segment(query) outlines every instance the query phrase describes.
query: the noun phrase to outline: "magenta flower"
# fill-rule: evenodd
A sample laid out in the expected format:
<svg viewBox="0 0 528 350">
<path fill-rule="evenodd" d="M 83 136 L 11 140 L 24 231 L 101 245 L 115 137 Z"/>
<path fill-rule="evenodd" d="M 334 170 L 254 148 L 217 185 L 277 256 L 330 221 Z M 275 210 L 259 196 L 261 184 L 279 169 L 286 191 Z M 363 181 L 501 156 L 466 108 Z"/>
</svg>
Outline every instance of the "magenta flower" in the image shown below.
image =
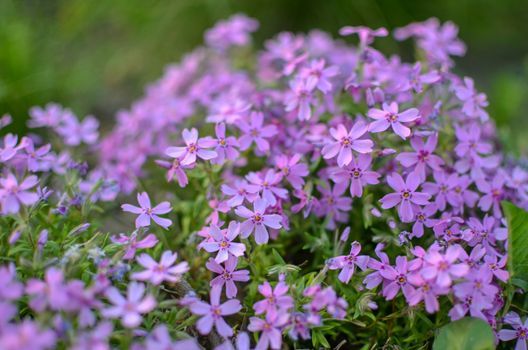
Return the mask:
<svg viewBox="0 0 528 350">
<path fill-rule="evenodd" d="M 216 146 L 216 141 L 210 137 L 198 138 L 198 133 L 197 129 L 193 128 L 189 131 L 188 129 L 184 129 L 182 133 L 183 138 L 186 144 L 186 147 L 170 147 L 166 149 L 165 153 L 169 156 L 173 158 L 181 159 L 181 165 L 190 165 L 196 162 L 197 157 L 207 161 L 217 157 L 217 152 L 208 149 Z"/>
<path fill-rule="evenodd" d="M 258 188 L 252 185 L 249 185 L 247 181 L 243 180 L 235 180 L 233 187 L 226 184 L 222 184 L 221 189 L 224 194 L 232 197 L 227 201 L 227 205 L 231 207 L 235 207 L 243 204 L 245 200 L 252 202 L 259 197 L 258 194 L 260 190 L 260 187 Z"/>
<path fill-rule="evenodd" d="M 293 307 L 294 303 L 293 298 L 286 294 L 289 288 L 287 284 L 281 279 L 274 288 L 266 281 L 262 284 L 258 286 L 258 290 L 260 294 L 265 298 L 257 302 L 253 306 L 254 310 L 257 315 L 265 313 L 267 314 L 275 312 L 285 311 Z"/>
<path fill-rule="evenodd" d="M 406 257 L 402 256 L 398 256 L 396 259 L 396 267 L 387 266 L 380 271 L 381 276 L 386 280 L 384 284 L 383 291 L 383 296 L 388 300 L 392 300 L 396 295 L 401 288 L 403 294 L 408 301 L 415 291 L 411 284 L 409 283 L 408 279 L 409 273 L 413 266 L 408 266 L 408 262 Z"/>
<path fill-rule="evenodd" d="M 363 187 L 369 184 L 379 184 L 378 178 L 382 175 L 369 169 L 372 161 L 371 155 L 365 154 L 360 154 L 357 159 L 353 158 L 350 164 L 342 168 L 335 168 L 329 171 L 331 179 L 337 183 L 348 183 L 350 180 L 350 193 L 352 197 L 361 197 L 363 193 Z"/>
<path fill-rule="evenodd" d="M 182 262 L 174 266 L 173 266 L 177 258 L 177 253 L 173 253 L 170 251 L 165 251 L 162 255 L 159 263 L 154 260 L 151 256 L 145 253 L 136 258 L 137 262 L 146 269 L 144 271 L 132 273 L 130 278 L 142 281 L 148 281 L 154 285 L 158 285 L 165 281 L 172 282 L 176 282 L 180 280 L 183 274 L 189 270 L 188 262 Z"/>
<path fill-rule="evenodd" d="M 469 124 L 467 128 L 459 127 L 456 128 L 456 135 L 459 142 L 455 148 L 455 151 L 458 156 L 461 157 L 469 156 L 471 158 L 479 158 L 479 155 L 484 154 L 489 154 L 492 150 L 492 146 L 488 143 L 481 141 L 481 133 L 482 131 L 480 126 L 475 123 L 473 124 Z"/>
<path fill-rule="evenodd" d="M 489 119 L 489 114 L 483 109 L 489 105 L 485 93 L 479 93 L 475 90 L 474 85 L 474 80 L 465 76 L 463 85 L 459 85 L 455 87 L 456 96 L 462 101 L 464 102 L 462 110 L 467 116 L 480 118 L 480 120 L 484 122 Z"/>
<path fill-rule="evenodd" d="M 334 158 L 337 154 L 337 161 L 339 168 L 350 164 L 353 158 L 352 149 L 360 153 L 368 153 L 372 152 L 373 143 L 371 140 L 363 139 L 358 139 L 361 137 L 368 131 L 368 126 L 360 120 L 353 125 L 349 133 L 342 124 L 338 125 L 337 129 L 330 128 L 330 133 L 336 141 L 326 144 L 321 151 L 323 158 L 328 159 Z"/>
<path fill-rule="evenodd" d="M 36 186 L 38 182 L 37 176 L 29 176 L 26 178 L 19 184 L 14 174 L 8 173 L 5 178 L 0 178 L 0 202 L 2 206 L 2 214 L 15 214 L 19 212 L 21 205 L 28 206 L 32 205 L 38 201 L 39 197 L 36 193 L 28 191 L 30 189 Z"/>
<path fill-rule="evenodd" d="M 483 311 L 492 308 L 495 301 L 495 297 L 499 291 L 498 287 L 492 284 L 493 274 L 486 267 L 474 269 L 465 276 L 465 280 L 453 287 L 454 293 L 456 297 L 465 303 L 456 305 L 450 313 L 450 316 L 457 319 L 469 311 L 471 316 L 486 319 L 486 317 Z"/>
<path fill-rule="evenodd" d="M 322 197 L 318 201 L 315 208 L 317 216 L 327 216 L 328 220 L 327 228 L 331 229 L 335 229 L 337 222 L 346 222 L 350 210 L 352 206 L 352 202 L 351 198 L 343 196 L 347 188 L 346 184 L 335 184 L 332 189 L 328 183 L 324 183 L 324 185 L 317 185 L 317 190 L 321 193 Z"/>
<path fill-rule="evenodd" d="M 523 350 L 527 349 L 528 331 L 528 319 L 523 323 L 521 319 L 517 313 L 513 312 L 509 312 L 504 318 L 504 323 L 512 326 L 513 329 L 508 329 L 504 328 L 499 331 L 498 334 L 499 339 L 503 341 L 509 341 L 514 339 L 518 339 L 514 350 Z"/>
<path fill-rule="evenodd" d="M 449 287 L 452 283 L 452 279 L 465 276 L 469 270 L 468 264 L 460 263 L 455 263 L 460 254 L 460 246 L 454 246 L 456 245 L 447 247 L 445 254 L 441 254 L 437 249 L 430 249 L 424 258 L 426 266 L 421 269 L 421 275 L 427 280 L 434 280 L 437 285 L 441 287 Z"/>
<path fill-rule="evenodd" d="M 228 20 L 220 21 L 212 28 L 205 33 L 205 40 L 208 46 L 219 50 L 224 51 L 233 46 L 243 46 L 249 44 L 251 38 L 250 33 L 256 31 L 259 25 L 258 21 L 241 14 L 237 14 L 230 17 Z"/>
<path fill-rule="evenodd" d="M 43 311 L 48 307 L 53 310 L 61 310 L 65 308 L 69 302 L 64 282 L 64 276 L 61 270 L 53 268 L 46 269 L 44 281 L 36 279 L 30 279 L 26 286 L 26 293 L 32 297 L 29 304 L 34 311 L 41 312 Z"/>
<path fill-rule="evenodd" d="M 126 298 L 122 296 L 118 289 L 113 286 L 106 290 L 105 295 L 113 305 L 100 311 L 102 315 L 107 318 L 121 318 L 121 322 L 125 328 L 136 328 L 141 324 L 142 320 L 141 314 L 147 313 L 153 310 L 156 305 L 156 301 L 152 295 L 146 295 L 144 298 L 145 288 L 144 284 L 138 283 L 133 281 L 128 283 Z"/>
<path fill-rule="evenodd" d="M 65 110 L 59 105 L 55 103 L 48 103 L 45 108 L 37 107 L 32 107 L 29 112 L 31 118 L 28 123 L 29 128 L 36 128 L 45 127 L 56 128 L 62 121 L 64 114 L 71 113 L 69 110 Z"/>
<path fill-rule="evenodd" d="M 305 182 L 304 181 L 303 177 L 305 177 L 309 174 L 309 170 L 307 164 L 299 163 L 301 156 L 300 154 L 295 154 L 290 158 L 285 155 L 281 155 L 276 158 L 275 164 L 278 169 L 282 174 L 295 189 L 301 189 Z"/>
<path fill-rule="evenodd" d="M 264 244 L 268 242 L 269 236 L 266 226 L 275 229 L 279 229 L 283 226 L 281 225 L 282 217 L 277 214 L 265 214 L 268 203 L 263 199 L 258 199 L 253 203 L 254 210 L 252 211 L 241 205 L 234 210 L 237 215 L 247 219 L 241 225 L 240 231 L 243 238 L 247 238 L 254 230 L 255 234 L 255 240 L 257 244 Z"/>
<path fill-rule="evenodd" d="M 375 30 L 367 27 L 361 26 L 346 26 L 339 29 L 339 34 L 343 36 L 348 36 L 353 34 L 357 34 L 359 38 L 360 42 L 360 47 L 363 48 L 372 43 L 375 37 L 384 37 L 388 35 L 388 30 L 382 27 Z"/>
<path fill-rule="evenodd" d="M 151 202 L 149 196 L 146 192 L 141 192 L 143 193 L 138 193 L 137 197 L 140 208 L 129 204 L 124 204 L 121 206 L 123 211 L 128 212 L 140 215 L 137 218 L 135 223 L 137 228 L 150 226 L 151 222 L 151 219 L 160 226 L 166 229 L 172 224 L 172 221 L 168 219 L 162 218 L 158 215 L 169 213 L 171 209 L 170 203 L 166 201 L 159 204 L 153 208 L 152 207 Z"/>
<path fill-rule="evenodd" d="M 245 245 L 242 243 L 231 242 L 240 234 L 240 224 L 232 220 L 226 230 L 221 230 L 215 225 L 211 225 L 209 231 L 211 237 L 213 241 L 206 242 L 202 245 L 205 250 L 210 253 L 218 251 L 215 261 L 221 263 L 227 260 L 230 254 L 236 257 L 243 256 L 246 249 Z"/>
<path fill-rule="evenodd" d="M 24 319 L 20 324 L 7 324 L 0 334 L 0 349 L 5 350 L 43 350 L 55 348 L 56 342 L 57 341 L 55 333 L 52 329 L 41 329 L 38 323 L 28 319 Z"/>
<path fill-rule="evenodd" d="M 315 86 L 309 84 L 307 79 L 304 79 L 299 77 L 293 80 L 289 83 L 291 91 L 286 95 L 285 102 L 285 112 L 294 112 L 297 114 L 297 118 L 302 121 L 306 121 L 310 119 L 312 115 L 311 105 L 314 103 L 313 90 Z"/>
<path fill-rule="evenodd" d="M 99 124 L 98 120 L 92 116 L 87 116 L 80 123 L 77 117 L 70 113 L 64 115 L 60 124 L 56 129 L 57 133 L 62 136 L 66 145 L 77 146 L 83 143 L 90 145 L 95 143 L 99 136 L 98 130 Z"/>
<path fill-rule="evenodd" d="M 391 127 L 392 127 L 393 131 L 403 139 L 408 138 L 411 134 L 411 130 L 402 124 L 405 123 L 411 122 L 421 117 L 417 108 L 411 108 L 399 113 L 399 108 L 397 102 L 393 102 L 389 104 L 383 102 L 383 110 L 375 108 L 370 109 L 367 114 L 370 118 L 377 119 L 369 125 L 369 131 L 375 133 L 384 131 Z"/>
<path fill-rule="evenodd" d="M 226 137 L 226 127 L 224 123 L 218 123 L 215 127 L 216 136 L 215 143 L 216 141 L 215 150 L 216 154 L 217 152 L 217 157 L 212 160 L 212 163 L 217 164 L 223 164 L 226 159 L 231 160 L 236 160 L 239 155 L 239 151 L 235 148 L 238 147 L 238 142 L 236 138 L 232 136 Z"/>
<path fill-rule="evenodd" d="M 289 322 L 289 314 L 285 312 L 277 312 L 273 311 L 267 313 L 264 320 L 257 317 L 251 317 L 249 327 L 248 325 L 248 330 L 252 332 L 262 332 L 255 349 L 262 350 L 270 348 L 275 350 L 279 350 L 282 345 L 282 337 L 281 330 Z"/>
<path fill-rule="evenodd" d="M 438 286 L 432 281 L 428 281 L 423 278 L 419 272 L 415 273 L 412 273 L 407 276 L 410 283 L 416 288 L 409 298 L 406 299 L 410 306 L 414 306 L 418 304 L 423 300 L 425 305 L 425 308 L 428 313 L 434 313 L 438 311 L 440 307 L 438 300 L 438 296 L 447 294 L 449 292 L 449 288 L 442 288 Z"/>
<path fill-rule="evenodd" d="M 261 112 L 251 112 L 250 117 L 250 122 L 249 123 L 242 118 L 237 124 L 243 134 L 238 140 L 240 148 L 243 151 L 248 149 L 254 141 L 258 150 L 264 153 L 269 151 L 270 147 L 268 139 L 274 136 L 278 133 L 277 127 L 274 125 L 269 125 L 263 126 L 264 118 L 264 114 Z"/>
<path fill-rule="evenodd" d="M 354 273 L 356 265 L 357 266 L 364 270 L 367 268 L 369 257 L 364 255 L 358 256 L 358 255 L 361 250 L 361 244 L 355 240 L 351 245 L 351 249 L 349 255 L 340 256 L 332 258 L 326 263 L 331 270 L 342 269 L 338 276 L 339 280 L 344 283 L 349 283 Z"/>
<path fill-rule="evenodd" d="M 275 206 L 277 202 L 276 197 L 283 199 L 288 199 L 288 191 L 285 189 L 278 186 L 282 178 L 281 174 L 269 169 L 262 178 L 261 174 L 253 172 L 245 176 L 250 183 L 247 188 L 252 192 L 257 191 L 261 193 L 263 199 L 265 199 L 270 206 Z"/>
<path fill-rule="evenodd" d="M 123 259 L 133 259 L 135 255 L 137 249 L 142 249 L 151 248 L 155 246 L 158 242 L 158 240 L 154 234 L 149 234 L 141 240 L 137 241 L 137 230 L 129 236 L 121 233 L 118 237 L 113 236 L 110 238 L 113 243 L 126 246 L 125 255 L 124 253 Z"/>
<path fill-rule="evenodd" d="M 325 68 L 325 59 L 319 59 L 317 60 L 312 60 L 309 66 L 304 67 L 301 69 L 300 76 L 306 80 L 306 88 L 311 91 L 316 88 L 325 94 L 331 91 L 332 85 L 329 79 L 337 75 L 339 70 L 338 66 L 332 66 Z"/>
<path fill-rule="evenodd" d="M 167 181 L 171 181 L 175 178 L 177 181 L 179 186 L 183 188 L 183 187 L 187 186 L 188 182 L 188 178 L 185 172 L 186 169 L 190 169 L 194 168 L 195 164 L 183 165 L 180 158 L 176 158 L 171 162 L 163 160 L 156 160 L 156 164 L 168 170 L 166 177 Z"/>
<path fill-rule="evenodd" d="M 226 262 L 225 261 L 223 266 L 216 262 L 214 259 L 210 258 L 206 264 L 206 266 L 209 270 L 214 272 L 219 275 L 212 279 L 210 283 L 211 287 L 219 287 L 221 290 L 225 284 L 226 288 L 226 295 L 229 299 L 236 297 L 237 293 L 237 288 L 234 282 L 246 282 L 250 279 L 248 270 L 243 270 L 235 271 L 237 265 L 238 259 L 234 256 L 229 256 Z"/>
<path fill-rule="evenodd" d="M 231 299 L 220 305 L 220 300 L 221 288 L 215 287 L 211 289 L 210 296 L 210 304 L 197 300 L 191 303 L 189 307 L 192 313 L 198 315 L 203 316 L 197 321 L 196 326 L 201 335 L 205 335 L 210 333 L 214 324 L 219 335 L 223 337 L 231 337 L 233 334 L 233 330 L 225 321 L 222 316 L 232 315 L 238 313 L 242 308 L 239 300 L 235 299 Z"/>
<path fill-rule="evenodd" d="M 501 171 L 494 176 L 491 182 L 488 182 L 483 179 L 479 179 L 475 182 L 479 190 L 484 195 L 479 199 L 478 205 L 480 209 L 486 212 L 493 206 L 493 210 L 494 216 L 498 218 L 501 217 L 501 209 L 500 204 L 504 196 L 504 189 L 503 189 L 506 179 Z"/>
<path fill-rule="evenodd" d="M 380 200 L 383 209 L 388 209 L 400 204 L 398 211 L 399 215 L 403 222 L 411 222 L 415 215 L 412 203 L 419 205 L 426 205 L 430 203 L 428 201 L 431 196 L 426 193 L 416 192 L 416 190 L 420 184 L 419 176 L 412 173 L 408 175 L 405 182 L 404 182 L 402 177 L 398 173 L 394 173 L 391 175 L 387 176 L 387 183 L 396 191 L 393 193 L 387 194 Z"/>
<path fill-rule="evenodd" d="M 416 152 L 402 152 L 395 158 L 405 167 L 407 168 L 415 166 L 413 172 L 419 175 L 421 180 L 425 182 L 426 176 L 426 166 L 430 167 L 434 172 L 440 171 L 444 161 L 439 157 L 433 154 L 437 144 L 438 138 L 438 134 L 432 134 L 427 140 L 425 144 L 421 138 L 417 137 L 411 137 L 411 144 L 415 151 Z"/>
<path fill-rule="evenodd" d="M 246 117 L 249 112 L 251 105 L 244 100 L 236 96 L 235 97 L 227 95 L 219 97 L 211 106 L 212 112 L 206 119 L 207 122 L 219 123 L 224 122 L 228 124 L 233 124 Z"/>
</svg>

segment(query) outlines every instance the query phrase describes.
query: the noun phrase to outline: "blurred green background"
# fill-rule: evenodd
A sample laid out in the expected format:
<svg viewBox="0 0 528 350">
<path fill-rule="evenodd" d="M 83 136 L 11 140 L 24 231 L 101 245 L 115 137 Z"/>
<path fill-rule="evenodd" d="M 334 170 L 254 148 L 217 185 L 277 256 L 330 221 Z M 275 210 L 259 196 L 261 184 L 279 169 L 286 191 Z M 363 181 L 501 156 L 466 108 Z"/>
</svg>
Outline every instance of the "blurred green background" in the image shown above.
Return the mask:
<svg viewBox="0 0 528 350">
<path fill-rule="evenodd" d="M 490 101 L 490 113 L 499 125 L 502 138 L 510 151 L 526 156 L 528 148 L 528 79 L 528 2 L 524 0 L 446 0 L 434 1 L 412 0 L 260 0 L 183 0 L 163 1 L 131 0 L 94 1 L 86 0 L 0 0 L 0 114 L 10 112 L 16 121 L 9 131 L 24 133 L 28 108 L 54 101 L 70 107 L 80 115 L 92 113 L 109 125 L 116 111 L 127 106 L 141 95 L 145 84 L 159 78 L 166 64 L 176 61 L 186 52 L 202 43 L 203 32 L 217 21 L 238 12 L 243 12 L 260 20 L 261 26 L 255 36 L 257 45 L 281 30 L 307 31 L 316 27 L 335 34 L 342 25 L 384 26 L 390 29 L 434 16 L 442 20 L 453 20 L 460 28 L 460 35 L 469 47 L 466 57 L 457 60 L 457 72 L 474 77 L 479 89 L 487 93 Z M 399 44 L 386 38 L 378 41 L 377 46 L 386 52 L 398 53 L 410 58 L 411 47 L 408 43 Z"/>
</svg>

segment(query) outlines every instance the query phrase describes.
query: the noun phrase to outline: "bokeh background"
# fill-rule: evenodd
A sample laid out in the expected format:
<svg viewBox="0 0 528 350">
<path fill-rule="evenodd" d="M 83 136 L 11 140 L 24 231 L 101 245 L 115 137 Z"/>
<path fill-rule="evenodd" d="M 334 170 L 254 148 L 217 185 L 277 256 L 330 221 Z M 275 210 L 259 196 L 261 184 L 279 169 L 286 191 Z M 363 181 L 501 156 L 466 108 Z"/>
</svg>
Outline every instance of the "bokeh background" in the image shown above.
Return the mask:
<svg viewBox="0 0 528 350">
<path fill-rule="evenodd" d="M 459 26 L 461 38 L 468 44 L 468 55 L 457 60 L 457 72 L 474 78 L 479 89 L 487 93 L 490 101 L 490 113 L 497 122 L 504 145 L 510 151 L 518 155 L 528 155 L 528 0 L 327 0 L 149 0 L 114 0 L 110 1 L 64 0 L 0 0 L 0 115 L 10 112 L 16 123 L 8 131 L 24 133 L 28 108 L 54 101 L 70 107 L 79 115 L 94 114 L 109 128 L 117 110 L 128 106 L 142 94 L 145 84 L 158 78 L 167 64 L 178 60 L 186 52 L 202 43 L 203 32 L 217 21 L 238 12 L 243 12 L 259 20 L 261 25 L 255 36 L 257 45 L 282 30 L 304 32 L 314 28 L 322 29 L 336 35 L 339 28 L 345 25 L 385 26 L 389 29 L 434 16 L 443 21 L 452 20 Z M 386 52 L 397 53 L 409 58 L 413 48 L 407 43 L 397 44 L 390 38 L 378 40 L 376 46 Z"/>
</svg>

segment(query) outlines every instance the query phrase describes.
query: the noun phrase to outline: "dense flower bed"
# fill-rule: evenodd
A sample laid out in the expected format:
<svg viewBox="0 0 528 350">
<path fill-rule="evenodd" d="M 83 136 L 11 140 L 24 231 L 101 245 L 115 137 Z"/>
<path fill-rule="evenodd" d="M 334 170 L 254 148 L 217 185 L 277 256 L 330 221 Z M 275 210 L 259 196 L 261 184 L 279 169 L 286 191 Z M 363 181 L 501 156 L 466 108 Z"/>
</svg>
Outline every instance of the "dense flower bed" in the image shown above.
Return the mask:
<svg viewBox="0 0 528 350">
<path fill-rule="evenodd" d="M 500 203 L 505 200 L 527 209 L 528 173 L 500 152 L 493 122 L 486 113 L 487 97 L 475 90 L 473 79 L 454 75 L 452 56 L 463 56 L 466 47 L 457 37 L 457 26 L 432 19 L 395 30 L 396 40 L 415 39 L 418 61 L 409 64 L 396 55 L 388 57 L 371 46 L 376 39 L 389 36 L 385 28 L 343 27 L 340 35 L 360 37 L 356 46 L 316 30 L 305 35 L 284 33 L 266 42 L 264 51 L 251 51 L 251 35 L 259 23 L 240 14 L 220 23 L 206 33 L 205 44 L 168 69 L 129 110 L 119 112 L 114 129 L 100 140 L 97 120 L 90 116 L 80 120 L 69 110 L 55 104 L 31 109 L 29 127 L 37 133 L 19 138 L 8 133 L 1 148 L 0 349 L 107 349 L 111 348 L 162 349 L 260 349 L 288 347 L 415 348 L 432 343 L 437 327 L 468 316 L 484 319 L 495 331 L 497 342 L 518 338 L 518 349 L 526 345 L 528 328 L 514 311 L 512 302 L 516 293 L 506 267 L 508 231 Z M 2 127 L 9 126 L 9 116 L 3 117 Z"/>
</svg>

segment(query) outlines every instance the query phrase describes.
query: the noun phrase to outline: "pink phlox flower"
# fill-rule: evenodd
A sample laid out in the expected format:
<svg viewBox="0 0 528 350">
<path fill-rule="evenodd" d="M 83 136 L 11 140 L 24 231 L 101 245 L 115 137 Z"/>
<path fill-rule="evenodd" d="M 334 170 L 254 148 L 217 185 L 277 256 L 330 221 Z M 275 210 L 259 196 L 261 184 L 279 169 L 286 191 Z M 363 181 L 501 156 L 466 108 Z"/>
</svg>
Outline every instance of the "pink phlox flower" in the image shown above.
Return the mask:
<svg viewBox="0 0 528 350">
<path fill-rule="evenodd" d="M 274 289 L 267 280 L 262 284 L 258 286 L 258 290 L 260 294 L 265 298 L 257 302 L 253 306 L 254 310 L 257 315 L 265 313 L 269 313 L 275 311 L 280 312 L 280 310 L 285 311 L 293 307 L 294 303 L 292 297 L 286 294 L 289 288 L 285 282 L 281 280 L 277 283 Z"/>
<path fill-rule="evenodd" d="M 121 294 L 117 288 L 111 287 L 105 291 L 105 295 L 112 304 L 112 305 L 100 311 L 104 318 L 120 318 L 124 327 L 129 328 L 136 328 L 141 324 L 142 320 L 141 314 L 147 313 L 153 310 L 156 306 L 156 301 L 154 297 L 149 294 L 145 296 L 145 285 L 133 281 L 128 283 L 126 298 Z"/>
<path fill-rule="evenodd" d="M 332 258 L 327 261 L 328 268 L 332 270 L 341 269 L 341 271 L 338 276 L 339 280 L 344 283 L 348 283 L 352 277 L 354 273 L 356 265 L 362 270 L 366 270 L 368 263 L 369 257 L 364 255 L 358 255 L 361 250 L 361 244 L 355 240 L 351 245 L 351 249 L 349 254 Z"/>
<path fill-rule="evenodd" d="M 330 159 L 337 156 L 337 162 L 339 167 L 343 167 L 351 163 L 353 159 L 353 155 L 352 150 L 363 154 L 372 152 L 374 144 L 370 139 L 360 139 L 368 130 L 368 125 L 361 121 L 359 121 L 354 124 L 349 133 L 343 124 L 338 125 L 337 129 L 330 128 L 330 133 L 335 140 L 328 143 L 324 146 L 321 152 L 324 159 Z"/>
<path fill-rule="evenodd" d="M 214 240 L 203 243 L 203 248 L 209 253 L 218 252 L 215 259 L 216 263 L 221 263 L 227 260 L 230 254 L 236 257 L 243 256 L 246 249 L 245 245 L 242 243 L 237 243 L 232 241 L 240 234 L 240 224 L 232 220 L 226 230 L 222 230 L 217 226 L 213 224 L 209 227 L 210 235 Z"/>
<path fill-rule="evenodd" d="M 383 109 L 372 108 L 367 112 L 368 117 L 377 120 L 371 123 L 370 124 L 368 130 L 373 133 L 381 132 L 386 130 L 390 127 L 392 127 L 393 131 L 403 139 L 405 139 L 411 135 L 411 130 L 402 123 L 408 123 L 416 120 L 420 117 L 418 109 L 412 108 L 406 110 L 402 112 L 399 112 L 399 108 L 397 102 L 392 102 L 389 104 L 383 103 Z"/>
<path fill-rule="evenodd" d="M 216 136 L 215 143 L 216 141 L 215 150 L 216 154 L 217 152 L 217 157 L 212 160 L 212 163 L 217 164 L 223 164 L 226 159 L 231 160 L 236 160 L 239 155 L 239 151 L 237 150 L 238 144 L 237 139 L 233 136 L 226 137 L 226 125 L 223 123 L 218 123 L 215 127 Z"/>
<path fill-rule="evenodd" d="M 426 166 L 432 169 L 434 173 L 440 171 L 444 161 L 439 157 L 433 154 L 433 153 L 436 148 L 438 139 L 438 135 L 435 133 L 429 137 L 425 143 L 424 143 L 422 138 L 416 137 L 411 137 L 411 144 L 415 152 L 401 152 L 395 159 L 406 168 L 414 167 L 413 172 L 419 175 L 422 181 L 425 181 L 427 173 L 426 170 Z"/>
<path fill-rule="evenodd" d="M 420 179 L 418 175 L 411 173 L 407 176 L 405 183 L 402 177 L 396 173 L 391 174 L 387 176 L 387 183 L 396 191 L 393 193 L 387 194 L 380 200 L 383 209 L 389 209 L 399 204 L 398 213 L 403 222 L 411 222 L 415 214 L 412 204 L 421 205 L 425 205 L 429 204 L 428 200 L 432 196 L 429 194 L 416 191 L 420 184 Z"/>
<path fill-rule="evenodd" d="M 373 185 L 379 183 L 378 179 L 381 175 L 377 172 L 370 170 L 370 166 L 372 161 L 372 156 L 368 154 L 359 154 L 357 158 L 353 158 L 350 164 L 341 168 L 338 167 L 329 169 L 330 178 L 336 183 L 346 183 L 347 187 L 350 180 L 350 193 L 352 197 L 362 197 L 363 193 L 363 187 L 369 184 Z"/>
<path fill-rule="evenodd" d="M 254 142 L 257 148 L 261 153 L 267 153 L 270 149 L 270 145 L 268 140 L 277 134 L 278 130 L 276 126 L 272 124 L 264 126 L 264 114 L 261 112 L 252 111 L 249 117 L 249 122 L 242 118 L 237 124 L 242 133 L 238 140 L 240 150 L 244 151 L 250 148 L 251 144 Z"/>
<path fill-rule="evenodd" d="M 166 201 L 162 202 L 154 207 L 152 207 L 151 202 L 149 196 L 146 192 L 141 192 L 143 193 L 138 193 L 137 198 L 140 207 L 135 206 L 128 204 L 124 204 L 121 206 L 123 211 L 128 212 L 134 213 L 139 215 L 136 220 L 136 228 L 142 227 L 146 227 L 150 226 L 152 220 L 157 224 L 165 229 L 172 225 L 172 221 L 168 219 L 160 217 L 159 215 L 168 214 L 171 210 L 170 202 Z"/>
<path fill-rule="evenodd" d="M 39 181 L 37 177 L 33 175 L 25 178 L 20 184 L 16 178 L 12 173 L 7 173 L 6 178 L 0 178 L 0 202 L 2 206 L 2 214 L 15 214 L 19 212 L 21 205 L 28 206 L 35 204 L 39 199 L 38 193 L 30 192 L 29 190 L 35 187 Z"/>
<path fill-rule="evenodd" d="M 174 265 L 177 258 L 177 253 L 173 253 L 170 251 L 164 251 L 159 262 L 155 261 L 150 255 L 144 253 L 137 257 L 136 260 L 145 270 L 131 274 L 131 278 L 140 281 L 148 281 L 154 285 L 158 285 L 165 281 L 173 283 L 179 281 L 184 273 L 188 271 L 189 269 L 188 263 L 184 261 Z"/>
<path fill-rule="evenodd" d="M 198 133 L 197 129 L 193 128 L 191 130 L 185 129 L 183 130 L 182 134 L 186 147 L 168 147 L 164 153 L 173 158 L 181 159 L 181 165 L 191 165 L 195 163 L 198 157 L 204 160 L 210 160 L 217 157 L 217 152 L 209 149 L 216 146 L 216 141 L 210 137 L 198 138 Z"/>
<path fill-rule="evenodd" d="M 296 154 L 291 157 L 286 156 L 288 155 L 279 155 L 275 161 L 275 165 L 284 178 L 296 189 L 301 189 L 305 182 L 303 178 L 309 175 L 309 170 L 308 165 L 304 163 L 299 163 L 301 156 L 300 154 Z"/>
<path fill-rule="evenodd" d="M 336 76 L 339 72 L 339 68 L 336 66 L 325 67 L 325 59 L 319 59 L 317 60 L 312 60 L 309 65 L 302 68 L 300 72 L 300 76 L 306 80 L 306 88 L 310 91 L 316 88 L 324 94 L 330 92 L 332 88 L 332 83 L 328 79 Z"/>
<path fill-rule="evenodd" d="M 226 202 L 228 206 L 232 207 L 236 207 L 243 204 L 245 200 L 251 203 L 255 201 L 259 196 L 260 187 L 249 185 L 246 180 L 240 180 L 236 179 L 232 185 L 222 184 L 221 189 L 222 193 L 228 196 L 232 196 Z"/>
<path fill-rule="evenodd" d="M 206 303 L 200 300 L 197 300 L 189 305 L 191 312 L 202 317 L 197 321 L 196 326 L 201 335 L 209 334 L 214 326 L 219 335 L 226 338 L 233 336 L 233 330 L 222 317 L 238 313 L 243 308 L 238 299 L 231 299 L 221 304 L 220 301 L 221 288 L 217 287 L 212 287 L 210 294 L 210 303 Z"/>
<path fill-rule="evenodd" d="M 210 258 L 206 264 L 206 266 L 209 270 L 214 272 L 219 275 L 212 279 L 210 283 L 211 287 L 216 287 L 218 286 L 222 289 L 225 284 L 226 290 L 226 294 L 227 298 L 232 298 L 236 297 L 237 293 L 237 288 L 235 282 L 247 282 L 250 278 L 248 270 L 240 270 L 236 271 L 237 264 L 238 258 L 234 256 L 229 256 L 227 260 L 225 261 L 223 266 L 216 262 L 214 259 Z"/>
<path fill-rule="evenodd" d="M 253 212 L 244 206 L 240 206 L 235 209 L 235 214 L 246 219 L 241 225 L 240 230 L 242 238 L 247 238 L 253 231 L 255 236 L 255 240 L 257 244 L 263 244 L 267 243 L 269 239 L 269 235 L 266 227 L 274 229 L 280 229 L 282 226 L 282 219 L 280 215 L 274 214 L 266 214 L 266 209 L 268 206 L 267 200 L 258 198 L 253 204 Z"/>
<path fill-rule="evenodd" d="M 136 231 L 129 236 L 122 233 L 117 236 L 113 236 L 110 238 L 113 243 L 126 246 L 125 255 L 124 253 L 123 259 L 129 260 L 134 258 L 137 249 L 141 249 L 152 248 L 159 242 L 155 235 L 151 233 L 147 235 L 142 239 L 138 241 L 138 232 Z"/>
<path fill-rule="evenodd" d="M 277 198 L 286 199 L 288 198 L 288 190 L 285 189 L 279 186 L 282 178 L 282 174 L 275 171 L 269 168 L 264 174 L 258 173 L 253 172 L 246 175 L 246 179 L 251 183 L 247 186 L 248 191 L 252 193 L 256 191 L 261 194 L 262 198 L 266 200 L 269 205 L 274 206 L 277 202 Z"/>
</svg>

